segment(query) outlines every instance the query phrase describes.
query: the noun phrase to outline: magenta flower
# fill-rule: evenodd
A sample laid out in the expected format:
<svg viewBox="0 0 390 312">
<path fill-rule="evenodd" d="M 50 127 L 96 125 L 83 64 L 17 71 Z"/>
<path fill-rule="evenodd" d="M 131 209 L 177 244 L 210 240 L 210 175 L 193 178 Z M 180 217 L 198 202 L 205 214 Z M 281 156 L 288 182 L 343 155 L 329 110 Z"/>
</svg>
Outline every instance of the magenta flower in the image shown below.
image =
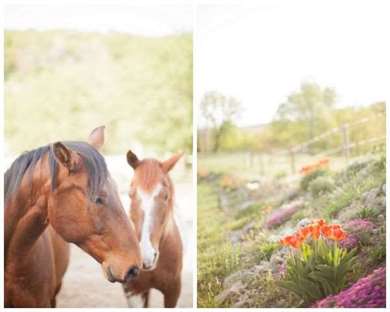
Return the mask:
<svg viewBox="0 0 390 312">
<path fill-rule="evenodd" d="M 385 267 L 381 267 L 369 275 L 360 279 L 350 287 L 335 295 L 329 296 L 315 303 L 312 307 L 317 308 L 328 308 L 332 307 L 341 308 L 377 308 L 386 307 L 386 271 Z"/>
<path fill-rule="evenodd" d="M 349 229 L 350 231 L 348 232 L 355 232 L 353 233 L 360 232 L 370 232 L 376 227 L 374 223 L 368 220 L 362 219 L 354 219 L 352 220 L 351 220 L 345 224 L 345 228 Z"/>
</svg>

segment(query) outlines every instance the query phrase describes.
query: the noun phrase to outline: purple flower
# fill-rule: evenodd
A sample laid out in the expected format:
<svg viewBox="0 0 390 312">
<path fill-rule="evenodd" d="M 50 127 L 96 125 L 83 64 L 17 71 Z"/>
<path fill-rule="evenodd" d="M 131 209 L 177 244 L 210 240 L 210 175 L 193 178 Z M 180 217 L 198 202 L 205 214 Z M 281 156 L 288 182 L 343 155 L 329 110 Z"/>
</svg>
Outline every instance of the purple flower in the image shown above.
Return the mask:
<svg viewBox="0 0 390 312">
<path fill-rule="evenodd" d="M 319 308 L 327 308 L 331 307 L 344 308 L 378 308 L 386 306 L 386 272 L 385 267 L 381 267 L 369 275 L 360 279 L 350 287 L 335 295 L 326 297 L 326 298 L 316 302 L 312 307 Z"/>
<path fill-rule="evenodd" d="M 295 202 L 285 206 L 283 206 L 277 210 L 272 213 L 267 220 L 264 226 L 268 229 L 270 229 L 276 226 L 278 226 L 282 224 L 291 218 L 291 216 L 301 208 L 302 204 L 302 202 L 298 201 L 300 202 Z"/>
<path fill-rule="evenodd" d="M 340 247 L 350 250 L 358 246 L 359 241 L 360 241 L 358 236 L 354 234 L 348 234 L 346 238 L 345 239 L 340 241 L 339 244 Z"/>
<path fill-rule="evenodd" d="M 355 219 L 351 220 L 345 224 L 345 228 L 349 230 L 349 232 L 355 232 L 353 233 L 360 232 L 370 232 L 376 227 L 374 223 L 368 220 L 362 219 Z"/>
</svg>

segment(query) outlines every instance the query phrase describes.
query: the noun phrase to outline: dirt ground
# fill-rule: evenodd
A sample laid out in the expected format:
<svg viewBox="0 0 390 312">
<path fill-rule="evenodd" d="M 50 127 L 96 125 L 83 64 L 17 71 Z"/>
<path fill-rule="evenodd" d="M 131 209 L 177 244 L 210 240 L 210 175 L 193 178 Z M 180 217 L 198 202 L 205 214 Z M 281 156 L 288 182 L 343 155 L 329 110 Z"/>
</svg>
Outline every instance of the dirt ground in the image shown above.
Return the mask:
<svg viewBox="0 0 390 312">
<path fill-rule="evenodd" d="M 57 306 L 62 308 L 69 307 L 75 308 L 80 307 L 127 307 L 125 297 L 120 284 L 108 282 L 104 277 L 101 267 L 95 260 L 73 244 L 71 250 L 71 258 L 70 265 L 63 281 L 63 286 L 57 298 Z M 192 270 L 194 255 L 193 224 L 194 196 L 192 190 L 192 183 L 189 178 L 175 178 L 175 174 L 173 177 L 176 189 L 176 205 L 175 209 L 177 218 L 181 231 L 184 248 L 184 262 L 182 280 L 182 290 L 177 307 L 192 307 L 193 303 L 193 274 Z M 127 186 L 129 183 L 129 169 L 116 166 L 117 162 L 114 160 L 108 162 L 109 169 L 112 175 L 117 182 L 124 208 L 128 211 L 129 201 L 127 194 Z M 153 290 L 151 296 L 151 307 L 163 307 L 163 298 L 160 292 Z"/>
</svg>

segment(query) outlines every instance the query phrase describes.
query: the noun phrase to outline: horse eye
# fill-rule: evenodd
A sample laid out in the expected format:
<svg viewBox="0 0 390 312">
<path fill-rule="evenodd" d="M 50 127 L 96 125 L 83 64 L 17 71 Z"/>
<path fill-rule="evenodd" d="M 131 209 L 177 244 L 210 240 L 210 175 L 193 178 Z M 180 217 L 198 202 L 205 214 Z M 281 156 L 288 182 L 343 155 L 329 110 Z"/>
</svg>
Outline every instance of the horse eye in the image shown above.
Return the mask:
<svg viewBox="0 0 390 312">
<path fill-rule="evenodd" d="M 103 199 L 101 197 L 97 197 L 95 200 L 95 203 L 99 205 L 102 205 L 103 203 Z"/>
</svg>

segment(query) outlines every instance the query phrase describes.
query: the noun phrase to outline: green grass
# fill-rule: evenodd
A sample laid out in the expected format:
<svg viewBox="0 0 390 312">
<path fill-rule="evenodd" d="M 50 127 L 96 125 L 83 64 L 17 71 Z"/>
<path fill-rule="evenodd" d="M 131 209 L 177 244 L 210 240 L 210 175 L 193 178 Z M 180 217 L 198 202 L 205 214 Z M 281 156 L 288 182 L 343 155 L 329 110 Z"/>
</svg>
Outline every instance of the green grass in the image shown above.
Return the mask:
<svg viewBox="0 0 390 312">
<path fill-rule="evenodd" d="M 259 220 L 261 205 L 253 205 L 235 214 L 225 214 L 218 206 L 217 196 L 212 187 L 207 184 L 202 183 L 198 185 L 198 307 L 221 307 L 221 305 L 215 301 L 215 297 L 221 292 L 224 278 L 241 268 L 246 264 L 241 261 L 241 257 L 243 249 L 239 247 L 233 246 L 228 237 L 228 232 L 240 229 L 251 220 Z"/>
<path fill-rule="evenodd" d="M 222 307 L 219 303 L 215 301 L 215 297 L 222 291 L 224 278 L 249 264 L 240 257 L 247 252 L 245 247 L 237 247 L 232 245 L 228 237 L 229 232 L 241 229 L 244 225 L 253 220 L 257 222 L 261 220 L 261 210 L 264 206 L 260 204 L 255 204 L 250 206 L 246 209 L 238 211 L 234 214 L 226 214 L 223 210 L 218 207 L 217 195 L 211 185 L 203 183 L 198 184 L 198 307 Z M 263 249 L 259 249 L 262 258 L 266 258 L 270 256 L 269 246 Z"/>
<path fill-rule="evenodd" d="M 375 187 L 377 187 L 384 183 L 386 178 L 386 172 L 380 168 L 376 168 L 374 163 L 374 167 L 370 175 L 366 178 L 362 178 L 356 175 L 350 179 L 347 183 L 342 186 L 341 191 L 339 190 L 335 193 L 333 193 L 337 196 L 331 196 L 329 200 L 324 207 L 325 211 L 325 215 L 328 217 L 332 217 L 336 216 L 339 211 L 344 208 L 351 204 L 353 200 L 360 198 L 364 193 L 370 190 Z"/>
<path fill-rule="evenodd" d="M 222 289 L 223 279 L 238 268 L 239 263 L 240 250 L 232 245 L 228 240 L 227 235 L 227 228 L 228 218 L 218 206 L 217 197 L 211 186 L 202 183 L 198 187 L 198 307 L 217 307 L 218 304 L 215 299 Z"/>
<path fill-rule="evenodd" d="M 228 174 L 232 174 L 244 179 L 257 179 L 261 176 L 275 177 L 275 179 L 279 179 L 286 175 L 291 175 L 291 159 L 286 155 L 256 154 L 250 159 L 249 152 L 236 152 L 234 153 L 226 153 L 206 154 L 198 153 L 198 167 L 207 170 L 218 173 Z M 296 174 L 302 166 L 318 161 L 318 157 L 313 156 L 306 154 L 297 154 L 295 160 Z M 345 166 L 345 161 L 343 157 L 333 157 L 329 168 L 332 170 L 339 170 Z"/>
</svg>

